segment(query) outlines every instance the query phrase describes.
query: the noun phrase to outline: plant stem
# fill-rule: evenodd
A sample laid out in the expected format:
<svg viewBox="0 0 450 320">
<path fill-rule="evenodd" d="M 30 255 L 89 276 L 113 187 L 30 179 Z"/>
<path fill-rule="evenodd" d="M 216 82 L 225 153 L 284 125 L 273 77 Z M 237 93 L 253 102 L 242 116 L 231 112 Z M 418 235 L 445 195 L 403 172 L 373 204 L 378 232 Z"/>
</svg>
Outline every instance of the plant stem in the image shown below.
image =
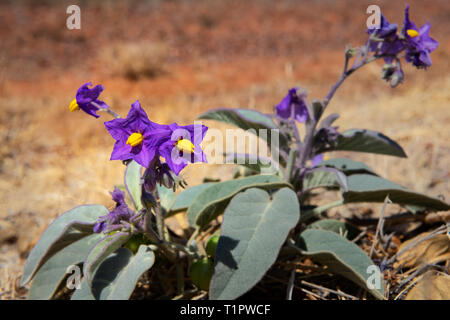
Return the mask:
<svg viewBox="0 0 450 320">
<path fill-rule="evenodd" d="M 106 109 L 107 112 L 111 115 L 117 119 L 122 117 L 116 113 L 112 110 L 110 109 Z"/>
<path fill-rule="evenodd" d="M 92 101 L 91 104 L 92 104 L 98 108 L 99 108 L 99 111 L 105 111 L 109 113 L 111 115 L 116 118 L 120 118 L 122 117 L 109 108 L 104 108 L 100 106 L 100 105 L 95 102 Z"/>
<path fill-rule="evenodd" d="M 301 215 L 300 221 L 305 221 L 315 216 L 320 214 L 325 211 L 334 207 L 340 206 L 340 205 L 344 204 L 344 200 L 342 199 L 337 201 L 321 206 L 317 207 L 314 209 L 308 211 Z"/>
<path fill-rule="evenodd" d="M 155 211 L 156 217 L 157 228 L 160 239 L 163 239 L 167 241 L 167 235 L 165 231 L 164 217 L 163 216 L 161 208 L 161 204 L 158 190 L 156 187 L 153 193 L 156 200 L 156 206 L 154 207 Z"/>
<path fill-rule="evenodd" d="M 186 245 L 188 248 L 195 239 L 198 235 L 200 230 L 199 227 L 197 227 L 192 234 L 187 242 L 187 245 Z"/>
<path fill-rule="evenodd" d="M 347 78 L 351 74 L 363 66 L 381 57 L 382 56 L 373 56 L 369 58 L 365 57 L 363 60 L 353 64 L 351 68 L 347 70 L 349 59 L 350 57 L 348 53 L 346 53 L 345 58 L 344 68 L 342 73 L 340 77 L 336 83 L 332 86 L 329 92 L 323 101 L 323 108 L 322 115 L 337 90 Z M 316 130 L 317 125 L 320 119 L 320 116 L 318 119 L 310 118 L 311 124 L 307 131 L 305 138 L 303 150 L 299 160 L 300 167 L 304 167 L 306 162 L 310 157 L 312 149 L 314 135 Z"/>
<path fill-rule="evenodd" d="M 294 168 L 294 164 L 296 159 L 297 150 L 295 149 L 291 149 L 289 152 L 289 156 L 285 174 L 284 178 L 286 182 L 290 182 L 292 174 Z"/>
</svg>

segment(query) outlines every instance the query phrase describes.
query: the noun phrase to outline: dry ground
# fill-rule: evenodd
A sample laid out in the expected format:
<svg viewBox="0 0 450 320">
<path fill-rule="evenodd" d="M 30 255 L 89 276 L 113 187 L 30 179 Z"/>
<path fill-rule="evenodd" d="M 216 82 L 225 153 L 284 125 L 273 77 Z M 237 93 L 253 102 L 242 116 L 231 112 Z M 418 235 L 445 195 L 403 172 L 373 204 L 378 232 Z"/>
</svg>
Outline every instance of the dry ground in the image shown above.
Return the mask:
<svg viewBox="0 0 450 320">
<path fill-rule="evenodd" d="M 65 10 L 71 1 L 2 1 L 0 7 L 0 288 L 8 288 L 13 280 L 19 277 L 29 250 L 49 223 L 61 213 L 79 204 L 94 203 L 113 204 L 108 192 L 122 181 L 123 168 L 120 162 L 108 161 L 113 141 L 101 123 L 109 118 L 105 114 L 99 121 L 82 113 L 68 113 L 68 105 L 83 82 L 102 83 L 106 88 L 101 97 L 119 113 L 125 115 L 131 103 L 139 99 L 153 122 L 189 124 L 202 112 L 215 107 L 246 107 L 269 112 L 292 86 L 299 85 L 308 90 L 310 97 L 322 98 L 337 78 L 342 67 L 344 46 L 348 43 L 361 44 L 365 41 L 365 10 L 369 4 L 377 3 L 391 22 L 402 23 L 404 3 L 400 1 L 220 1 L 81 1 L 82 30 L 70 31 L 65 28 Z M 446 1 L 410 1 L 412 19 L 419 25 L 431 20 L 431 35 L 441 43 L 438 50 L 432 54 L 433 66 L 425 71 L 405 66 L 406 82 L 393 90 L 380 77 L 381 65 L 374 63 L 349 78 L 330 105 L 328 112 L 339 112 L 341 116 L 337 123 L 341 129 L 364 128 L 378 130 L 398 141 L 409 155 L 406 159 L 370 155 L 350 154 L 353 159 L 364 160 L 380 174 L 414 190 L 448 198 L 450 138 L 448 129 L 450 93 L 449 56 L 450 3 Z M 224 178 L 232 172 L 231 166 L 197 165 L 186 169 L 182 175 L 193 186 L 205 176 Z M 380 206 L 369 206 L 377 215 Z M 341 207 L 339 214 L 347 214 Z"/>
</svg>

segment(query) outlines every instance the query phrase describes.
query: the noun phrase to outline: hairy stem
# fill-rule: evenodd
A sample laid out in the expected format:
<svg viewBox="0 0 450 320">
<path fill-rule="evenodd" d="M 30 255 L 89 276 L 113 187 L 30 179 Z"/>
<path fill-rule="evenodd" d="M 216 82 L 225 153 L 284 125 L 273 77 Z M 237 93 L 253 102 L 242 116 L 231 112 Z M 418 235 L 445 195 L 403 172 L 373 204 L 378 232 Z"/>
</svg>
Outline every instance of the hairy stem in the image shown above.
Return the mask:
<svg viewBox="0 0 450 320">
<path fill-rule="evenodd" d="M 158 190 L 156 187 L 153 193 L 154 196 L 156 201 L 156 205 L 154 208 L 156 216 L 157 229 L 160 239 L 163 239 L 167 241 L 169 240 L 167 236 L 169 236 L 168 235 L 165 229 L 164 217 L 163 216 L 161 207 L 161 203 Z"/>
<path fill-rule="evenodd" d="M 92 101 L 91 104 L 92 104 L 98 108 L 99 108 L 99 111 L 105 111 L 107 112 L 115 118 L 120 118 L 122 117 L 109 108 L 104 108 L 102 107 L 98 104 L 97 103 Z"/>
<path fill-rule="evenodd" d="M 292 148 L 289 153 L 289 156 L 287 164 L 285 176 L 284 178 L 286 182 L 290 182 L 292 174 L 294 168 L 294 164 L 296 159 L 297 150 L 293 148 Z"/>
<path fill-rule="evenodd" d="M 345 60 L 343 72 L 338 80 L 331 88 L 329 92 L 323 101 L 323 114 L 330 101 L 334 95 L 337 90 L 348 77 L 350 75 L 355 71 L 367 64 L 381 57 L 382 56 L 373 56 L 369 58 L 365 55 L 361 61 L 357 60 L 351 67 L 351 68 L 347 70 L 350 57 L 350 55 L 347 50 L 345 57 Z M 317 125 L 320 119 L 320 116 L 317 120 L 313 117 L 309 120 L 311 121 L 305 137 L 304 145 L 300 159 L 299 163 L 300 167 L 304 167 L 306 162 L 310 157 L 312 152 L 313 140 Z M 363 51 L 366 52 L 367 48 Z M 360 52 L 359 58 L 361 54 Z"/>
</svg>

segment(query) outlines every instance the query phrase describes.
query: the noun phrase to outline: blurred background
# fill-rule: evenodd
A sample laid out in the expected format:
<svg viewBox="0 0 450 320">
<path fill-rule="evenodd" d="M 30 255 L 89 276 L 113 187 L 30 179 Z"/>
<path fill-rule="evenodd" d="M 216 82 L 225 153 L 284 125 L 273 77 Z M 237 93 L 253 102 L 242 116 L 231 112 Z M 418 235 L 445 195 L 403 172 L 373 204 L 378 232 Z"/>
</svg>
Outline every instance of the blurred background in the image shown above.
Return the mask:
<svg viewBox="0 0 450 320">
<path fill-rule="evenodd" d="M 309 99 L 324 97 L 341 73 L 345 46 L 349 43 L 357 47 L 366 41 L 366 8 L 371 4 L 378 4 L 389 22 L 403 24 L 405 1 L 306 0 L 302 1 L 233 0 L 185 1 L 12 1 L 0 1 L 0 287 L 1 299 L 22 298 L 26 292 L 18 283 L 26 256 L 48 224 L 60 214 L 80 204 L 97 203 L 113 206 L 109 191 L 122 182 L 124 169 L 120 161 L 108 161 L 114 141 L 104 128 L 103 122 L 111 119 L 106 113 L 99 120 L 80 112 L 69 113 L 68 107 L 80 85 L 88 81 L 106 86 L 100 98 L 124 117 L 131 104 L 138 99 L 153 122 L 189 124 L 202 112 L 215 107 L 238 107 L 270 112 L 292 86 L 299 86 L 307 90 Z M 411 19 L 419 26 L 431 21 L 431 36 L 439 42 L 439 48 L 432 54 L 433 66 L 427 70 L 419 70 L 404 64 L 405 82 L 395 89 L 380 78 L 382 63 L 372 63 L 350 77 L 336 95 L 326 113 L 337 112 L 342 115 L 336 122 L 340 129 L 365 128 L 381 131 L 401 144 L 408 155 L 407 159 L 352 153 L 334 153 L 366 162 L 380 174 L 415 191 L 448 198 L 450 141 L 449 132 L 450 78 L 449 74 L 450 38 L 450 2 L 446 0 L 423 1 L 409 0 Z M 203 177 L 228 178 L 233 170 L 231 165 L 195 165 L 183 170 L 183 176 L 191 186 L 200 183 Z M 66 9 L 72 3 L 81 7 L 81 30 L 66 29 Z M 348 210 L 370 210 L 377 216 L 379 205 L 339 208 L 337 214 L 346 215 Z M 221 124 L 210 122 L 209 126 L 221 128 Z"/>
</svg>

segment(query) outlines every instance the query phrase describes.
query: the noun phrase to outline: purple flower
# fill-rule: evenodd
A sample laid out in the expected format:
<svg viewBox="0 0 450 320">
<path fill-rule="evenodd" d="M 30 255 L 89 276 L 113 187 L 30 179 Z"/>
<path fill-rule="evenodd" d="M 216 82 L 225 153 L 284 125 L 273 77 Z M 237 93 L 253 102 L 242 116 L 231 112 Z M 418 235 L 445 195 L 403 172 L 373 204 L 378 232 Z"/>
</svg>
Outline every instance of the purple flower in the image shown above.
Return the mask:
<svg viewBox="0 0 450 320">
<path fill-rule="evenodd" d="M 381 15 L 380 27 L 376 29 L 367 29 L 367 33 L 371 35 L 375 36 L 376 39 L 372 39 L 369 44 L 370 51 L 375 52 L 379 55 L 395 56 L 398 53 L 404 49 L 404 45 L 397 35 L 397 24 L 393 24 L 389 23 L 385 17 Z"/>
<path fill-rule="evenodd" d="M 431 66 L 432 62 L 430 57 L 430 53 L 435 50 L 438 46 L 438 42 L 433 39 L 429 36 L 430 26 L 429 22 L 424 25 L 418 29 L 414 23 L 409 20 L 409 5 L 407 5 L 405 11 L 404 25 L 402 30 L 402 34 L 405 39 L 406 47 L 406 51 L 405 60 L 408 62 L 412 62 L 412 64 L 418 68 L 425 68 Z"/>
<path fill-rule="evenodd" d="M 188 162 L 206 162 L 206 157 L 201 148 L 200 145 L 208 128 L 202 125 L 196 125 L 180 126 L 175 123 L 168 125 L 161 125 L 150 121 L 137 100 L 132 106 L 126 118 L 127 119 L 115 119 L 104 123 L 107 129 L 116 142 L 111 156 L 111 160 L 127 160 L 132 159 L 141 165 L 151 170 L 155 170 L 159 157 L 163 157 L 169 168 L 177 175 L 186 166 Z M 157 172 L 148 173 L 146 174 L 155 177 L 159 174 Z"/>
<path fill-rule="evenodd" d="M 107 215 L 99 217 L 93 229 L 94 233 L 106 232 L 106 233 L 118 226 L 120 226 L 121 221 L 129 221 L 134 214 L 134 211 L 130 210 L 125 202 L 125 195 L 122 191 L 115 187 L 114 191 L 110 193 L 113 199 L 116 203 L 116 207 L 111 211 Z"/>
<path fill-rule="evenodd" d="M 276 107 L 276 115 L 283 119 L 289 119 L 292 115 L 296 121 L 301 122 L 305 122 L 308 116 L 308 112 L 306 104 L 304 95 L 298 96 L 296 88 L 291 88 L 288 93 L 283 99 Z"/>
<path fill-rule="evenodd" d="M 100 100 L 98 100 L 99 95 L 104 89 L 103 85 L 98 85 L 92 88 L 88 88 L 92 85 L 91 81 L 82 85 L 78 90 L 75 98 L 70 104 L 68 109 L 72 112 L 80 109 L 88 114 L 97 118 L 100 116 L 96 113 L 100 108 L 107 109 L 110 107 L 107 104 Z"/>
<path fill-rule="evenodd" d="M 200 145 L 208 129 L 206 126 L 198 124 L 184 126 L 180 126 L 176 123 L 168 125 L 162 125 L 157 129 L 153 130 L 149 135 L 150 144 L 149 145 L 153 153 L 163 158 L 170 169 L 177 175 L 189 162 L 193 163 L 198 162 L 207 162 L 206 156 L 201 149 Z"/>
<path fill-rule="evenodd" d="M 114 119 L 104 123 L 106 128 L 114 139 L 116 140 L 111 156 L 110 160 L 128 160 L 133 159 L 142 166 L 148 168 L 150 161 L 155 157 L 155 149 L 152 144 L 154 140 L 149 138 L 153 131 L 164 127 L 164 126 L 152 122 L 148 119 L 147 115 L 140 105 L 139 101 L 132 104 L 130 111 L 125 119 Z"/>
</svg>

